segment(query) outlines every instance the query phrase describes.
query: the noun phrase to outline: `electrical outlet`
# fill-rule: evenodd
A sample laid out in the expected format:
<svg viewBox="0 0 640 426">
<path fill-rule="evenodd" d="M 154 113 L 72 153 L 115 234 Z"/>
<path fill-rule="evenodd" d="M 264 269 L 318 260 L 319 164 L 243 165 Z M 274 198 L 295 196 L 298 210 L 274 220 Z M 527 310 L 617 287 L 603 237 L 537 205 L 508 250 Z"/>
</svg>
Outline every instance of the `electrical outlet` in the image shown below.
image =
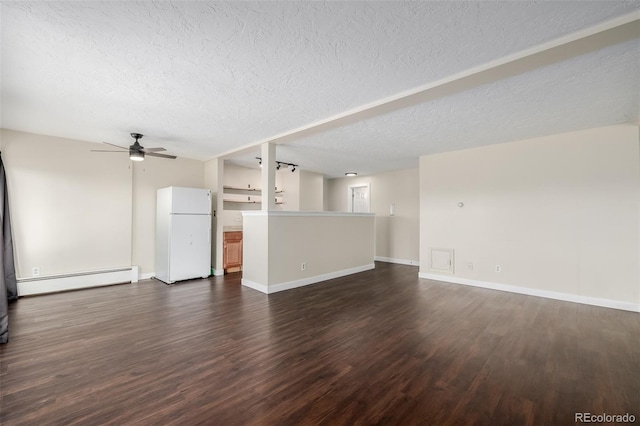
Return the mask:
<svg viewBox="0 0 640 426">
<path fill-rule="evenodd" d="M 495 272 L 501 272 L 501 265 L 496 265 L 495 268 Z"/>
<path fill-rule="evenodd" d="M 38 276 L 40 275 L 40 271 L 39 267 L 33 267 L 32 270 L 32 276 Z"/>
<path fill-rule="evenodd" d="M 301 271 L 305 271 L 306 269 L 306 262 L 302 262 L 301 265 Z"/>
<path fill-rule="evenodd" d="M 472 262 L 468 262 L 467 265 L 467 269 L 469 270 L 473 270 L 473 264 Z"/>
</svg>

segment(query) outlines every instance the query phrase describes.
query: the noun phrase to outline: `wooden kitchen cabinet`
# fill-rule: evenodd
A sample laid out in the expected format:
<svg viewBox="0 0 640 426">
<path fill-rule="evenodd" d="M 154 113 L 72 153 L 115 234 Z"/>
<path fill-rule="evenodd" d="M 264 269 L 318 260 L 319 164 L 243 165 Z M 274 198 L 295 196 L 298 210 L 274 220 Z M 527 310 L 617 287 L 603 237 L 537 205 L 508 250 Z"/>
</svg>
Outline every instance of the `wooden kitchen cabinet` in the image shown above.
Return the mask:
<svg viewBox="0 0 640 426">
<path fill-rule="evenodd" d="M 242 231 L 232 231 L 230 232 L 224 232 L 223 243 L 223 267 L 226 272 L 236 272 L 241 270 L 242 264 Z"/>
</svg>

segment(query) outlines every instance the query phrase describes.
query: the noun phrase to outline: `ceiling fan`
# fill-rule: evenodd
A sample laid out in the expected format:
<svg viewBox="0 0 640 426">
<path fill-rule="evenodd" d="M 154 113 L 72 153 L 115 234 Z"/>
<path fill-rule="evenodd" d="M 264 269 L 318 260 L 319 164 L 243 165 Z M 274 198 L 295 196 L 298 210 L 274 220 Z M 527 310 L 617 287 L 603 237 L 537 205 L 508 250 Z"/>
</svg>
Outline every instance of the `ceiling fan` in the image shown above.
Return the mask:
<svg viewBox="0 0 640 426">
<path fill-rule="evenodd" d="M 145 148 L 139 144 L 139 140 L 144 136 L 139 133 L 130 133 L 131 137 L 135 139 L 135 141 L 132 145 L 127 148 L 106 142 L 102 142 L 104 143 L 124 150 L 129 150 L 129 158 L 133 161 L 144 161 L 145 156 L 149 156 L 173 159 L 177 158 L 176 156 L 165 154 L 159 154 L 158 151 L 165 151 L 165 148 Z M 90 150 L 93 152 L 122 152 L 124 151 L 102 150 Z"/>
</svg>

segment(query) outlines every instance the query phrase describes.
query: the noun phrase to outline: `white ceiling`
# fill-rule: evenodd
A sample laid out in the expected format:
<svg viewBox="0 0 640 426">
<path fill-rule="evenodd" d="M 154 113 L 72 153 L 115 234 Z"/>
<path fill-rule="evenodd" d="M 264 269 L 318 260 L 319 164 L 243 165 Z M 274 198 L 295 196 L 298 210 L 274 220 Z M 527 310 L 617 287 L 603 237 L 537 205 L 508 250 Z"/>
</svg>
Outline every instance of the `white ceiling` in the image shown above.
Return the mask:
<svg viewBox="0 0 640 426">
<path fill-rule="evenodd" d="M 271 140 L 279 142 L 277 159 L 334 177 L 352 169 L 364 174 L 416 166 L 420 155 L 459 149 L 617 123 L 638 123 L 640 96 L 640 6 L 638 1 L 536 2 L 34 2 L 1 2 L 1 124 L 4 128 L 89 141 L 130 145 L 129 132 L 144 133 L 144 146 L 164 146 L 171 154 L 205 160 L 224 154 L 240 164 L 254 165 L 255 152 L 239 150 Z"/>
</svg>

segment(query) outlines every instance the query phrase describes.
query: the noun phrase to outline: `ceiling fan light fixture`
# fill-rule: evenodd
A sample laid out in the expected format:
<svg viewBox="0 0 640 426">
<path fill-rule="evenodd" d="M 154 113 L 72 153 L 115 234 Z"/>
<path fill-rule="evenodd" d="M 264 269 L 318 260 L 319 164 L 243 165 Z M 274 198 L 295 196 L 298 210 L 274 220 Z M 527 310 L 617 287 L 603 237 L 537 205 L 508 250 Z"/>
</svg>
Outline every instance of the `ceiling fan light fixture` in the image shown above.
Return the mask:
<svg viewBox="0 0 640 426">
<path fill-rule="evenodd" d="M 131 150 L 130 153 L 130 160 L 135 161 L 143 161 L 144 159 L 144 154 L 143 152 Z"/>
<path fill-rule="evenodd" d="M 123 153 L 128 152 L 130 160 L 135 161 L 144 161 L 146 156 L 157 157 L 171 159 L 176 159 L 177 156 L 165 154 L 159 152 L 166 151 L 165 148 L 159 147 L 145 148 L 139 144 L 139 140 L 144 136 L 139 133 L 131 133 L 131 135 L 135 140 L 135 142 L 127 148 L 119 145 L 112 144 L 108 142 L 102 142 L 104 143 L 122 150 L 122 151 L 93 150 L 90 151 L 103 152 L 119 152 Z"/>
</svg>

